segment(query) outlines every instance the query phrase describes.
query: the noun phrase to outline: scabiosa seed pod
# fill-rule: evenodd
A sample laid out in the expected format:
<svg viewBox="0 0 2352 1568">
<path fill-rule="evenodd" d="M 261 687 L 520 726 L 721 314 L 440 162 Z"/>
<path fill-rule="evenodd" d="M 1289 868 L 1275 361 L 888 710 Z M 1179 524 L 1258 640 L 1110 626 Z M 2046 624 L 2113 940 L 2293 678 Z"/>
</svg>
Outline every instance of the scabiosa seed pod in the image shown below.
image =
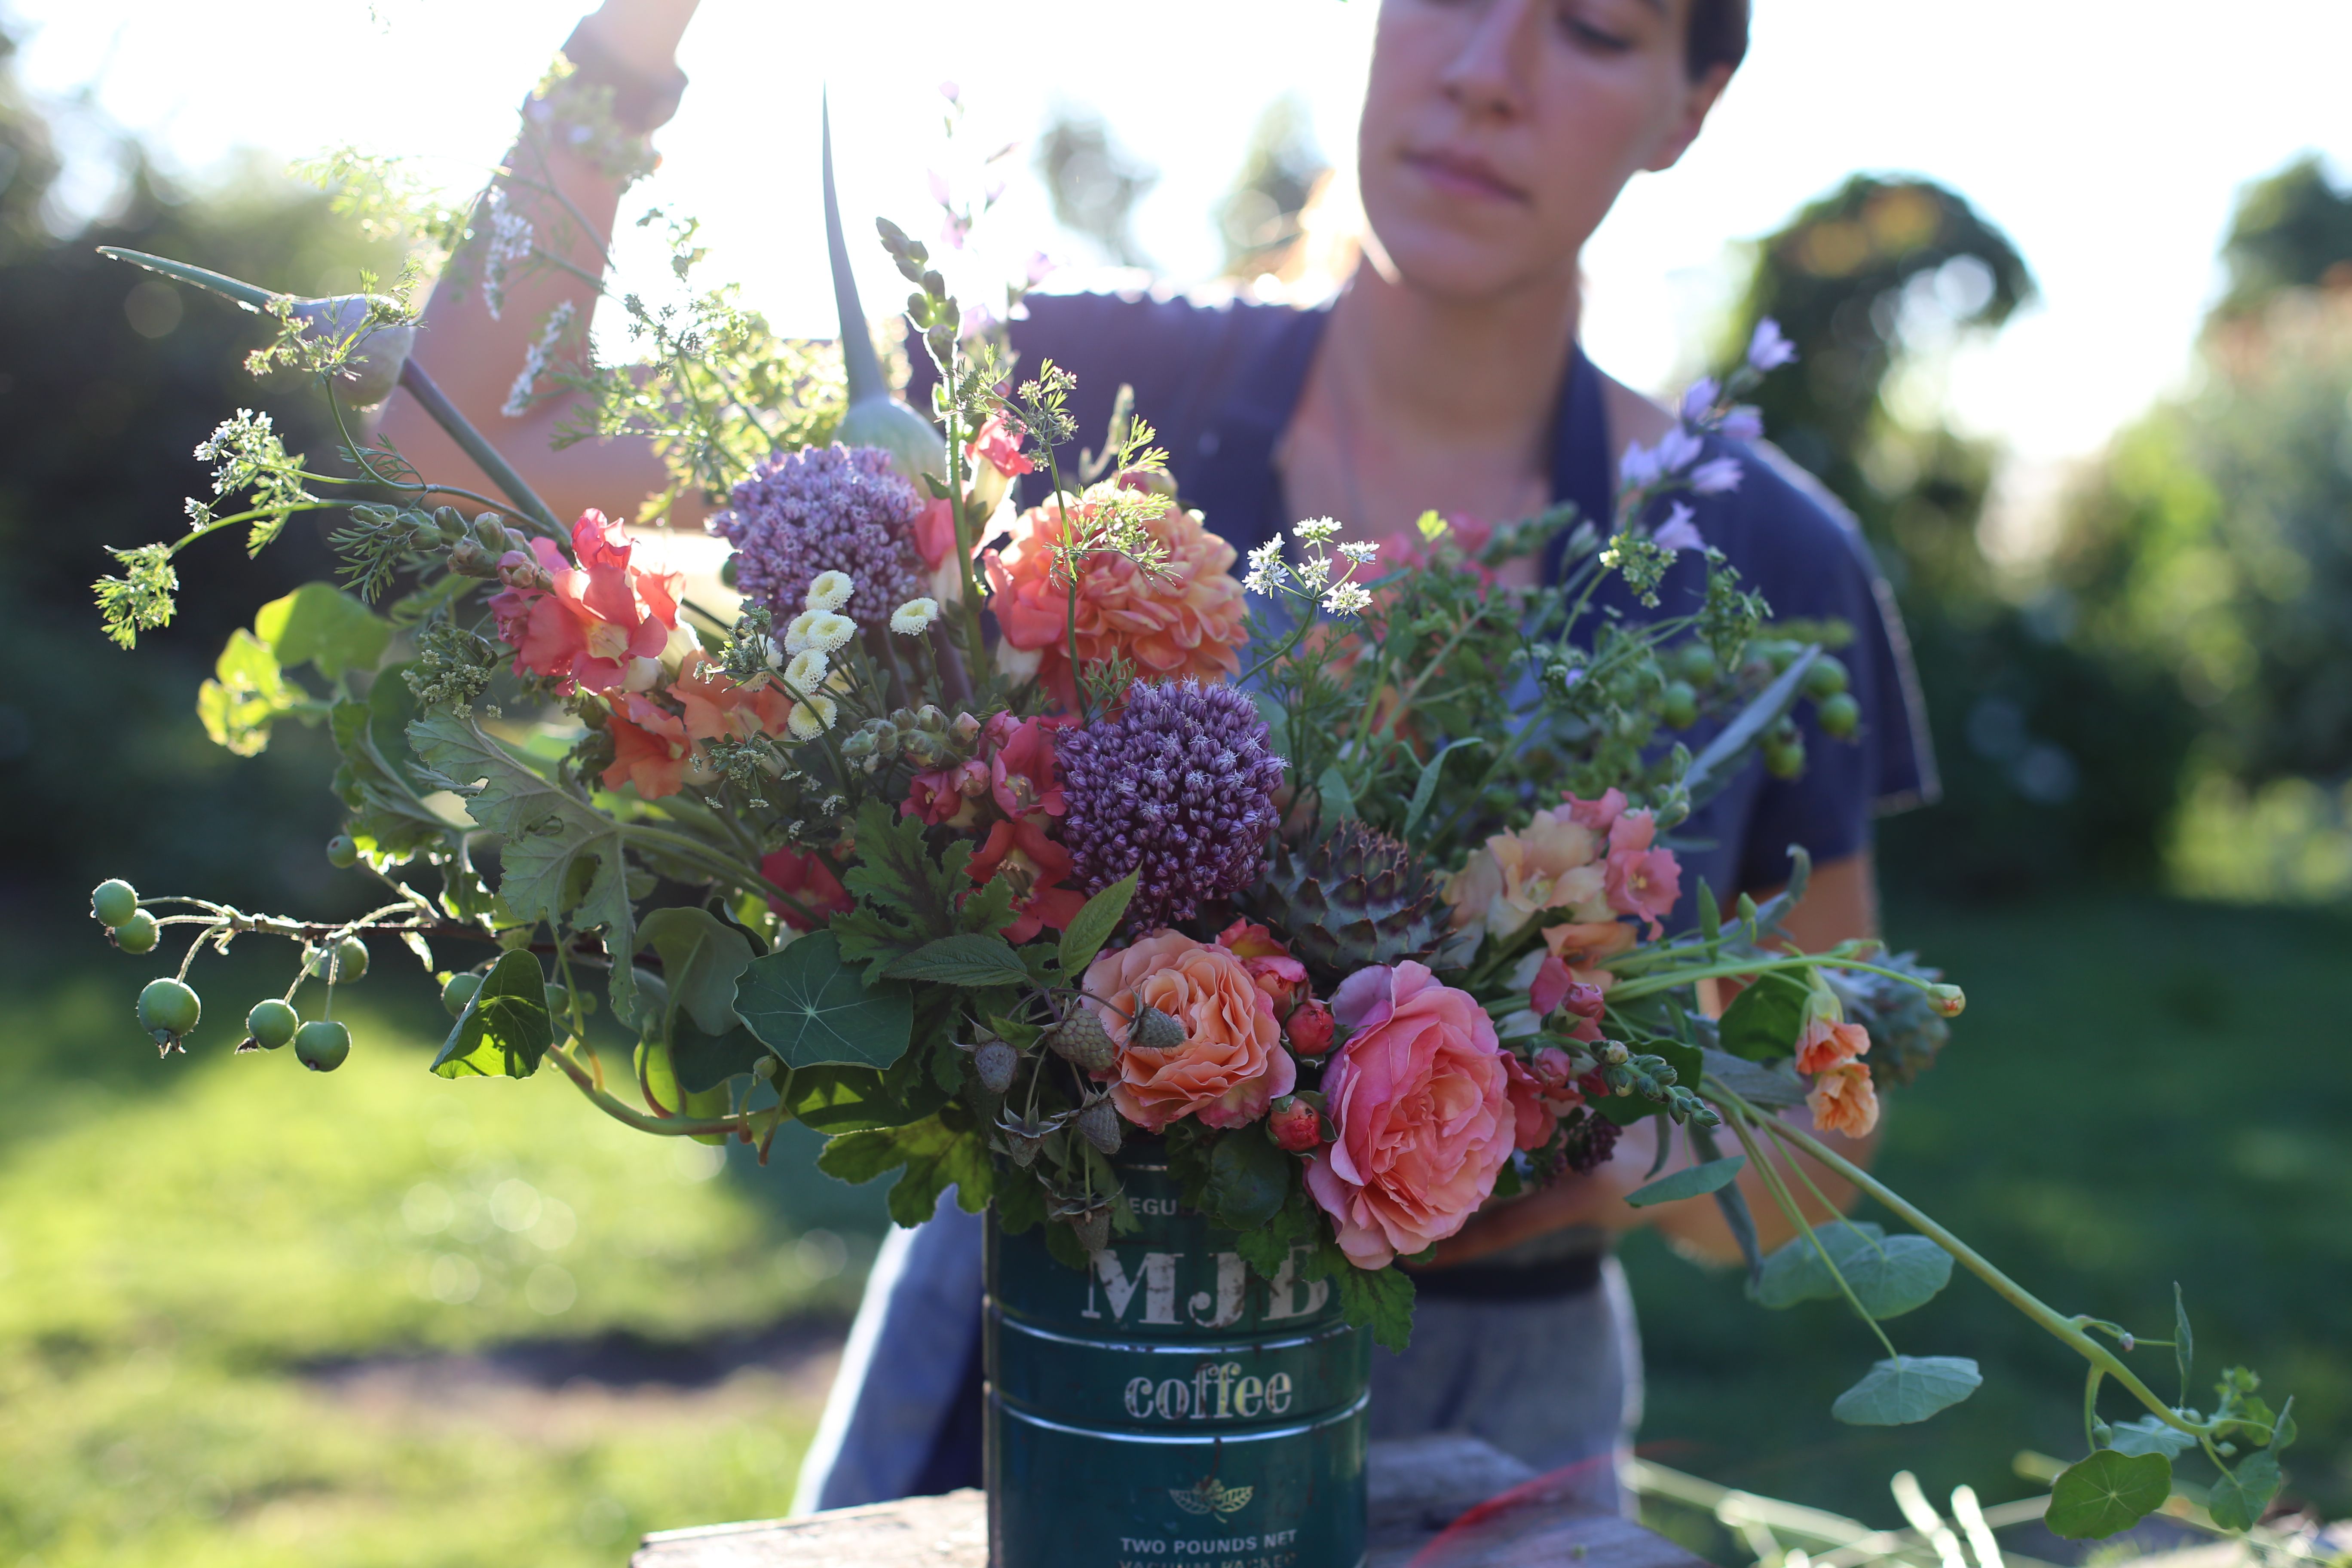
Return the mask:
<svg viewBox="0 0 2352 1568">
<path fill-rule="evenodd" d="M 770 457 L 731 491 L 731 507 L 709 521 L 709 531 L 734 544 L 737 586 L 748 597 L 765 604 L 782 623 L 802 614 L 811 584 L 827 571 L 843 573 L 856 584 L 842 613 L 862 626 L 878 626 L 919 592 L 923 583 L 914 543 L 914 528 L 925 507 L 921 498 L 894 467 L 890 454 L 874 447 L 850 448 L 836 445 Z"/>
<path fill-rule="evenodd" d="M 1072 854 L 1076 883 L 1090 895 L 1133 871 L 1139 875 L 1125 922 L 1130 930 L 1150 930 L 1192 917 L 1202 902 L 1239 892 L 1256 879 L 1279 817 L 1273 800 L 1285 763 L 1268 750 L 1269 731 L 1250 697 L 1236 689 L 1187 681 L 1131 686 L 1122 710 L 1061 736 L 1055 749 L 1067 805 L 1060 837 Z"/>
</svg>

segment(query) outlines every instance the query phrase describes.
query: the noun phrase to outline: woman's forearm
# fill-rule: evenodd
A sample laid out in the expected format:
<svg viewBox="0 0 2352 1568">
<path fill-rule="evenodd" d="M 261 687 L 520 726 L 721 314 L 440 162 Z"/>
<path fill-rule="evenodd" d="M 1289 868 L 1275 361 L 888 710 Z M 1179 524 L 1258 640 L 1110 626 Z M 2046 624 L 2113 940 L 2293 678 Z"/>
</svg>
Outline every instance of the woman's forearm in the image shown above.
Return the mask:
<svg viewBox="0 0 2352 1568">
<path fill-rule="evenodd" d="M 528 119 L 494 186 L 506 211 L 529 225 L 532 260 L 505 267 L 494 314 L 484 282 L 497 228 L 486 215 L 432 293 L 420 322 L 415 354 L 456 407 L 500 450 L 556 513 L 565 521 L 592 507 L 623 518 L 633 516 L 645 498 L 667 487 L 667 473 L 649 442 L 636 437 L 583 442 L 559 452 L 551 448 L 554 433 L 572 412 L 569 397 L 545 397 L 517 417 L 502 412 L 551 313 L 568 301 L 575 322 L 564 349 L 576 353 L 594 312 L 623 184 L 620 175 L 554 141 Z M 609 0 L 591 20 L 604 48 L 649 73 L 666 69 L 696 0 Z M 414 400 L 397 392 L 384 406 L 377 428 L 430 478 L 489 492 L 494 488 Z"/>
</svg>

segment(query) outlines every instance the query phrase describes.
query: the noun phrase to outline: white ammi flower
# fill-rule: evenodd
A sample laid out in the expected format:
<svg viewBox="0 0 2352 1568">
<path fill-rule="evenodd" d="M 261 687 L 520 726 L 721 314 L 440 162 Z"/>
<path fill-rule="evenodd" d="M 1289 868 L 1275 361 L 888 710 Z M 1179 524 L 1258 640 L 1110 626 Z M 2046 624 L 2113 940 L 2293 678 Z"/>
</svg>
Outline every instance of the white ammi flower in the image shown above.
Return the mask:
<svg viewBox="0 0 2352 1568">
<path fill-rule="evenodd" d="M 889 621 L 890 629 L 897 634 L 906 636 L 919 636 L 939 621 L 941 612 L 938 600 L 929 596 L 920 596 L 908 601 L 895 610 Z"/>
<path fill-rule="evenodd" d="M 829 613 L 841 611 L 856 593 L 856 582 L 850 575 L 838 570 L 829 570 L 817 574 L 813 581 L 804 598 L 804 606 L 808 611 Z"/>
<path fill-rule="evenodd" d="M 1337 520 L 1328 517 L 1300 521 L 1294 528 L 1295 536 L 1303 542 L 1311 543 L 1325 542 L 1336 537 L 1342 527 Z"/>
</svg>

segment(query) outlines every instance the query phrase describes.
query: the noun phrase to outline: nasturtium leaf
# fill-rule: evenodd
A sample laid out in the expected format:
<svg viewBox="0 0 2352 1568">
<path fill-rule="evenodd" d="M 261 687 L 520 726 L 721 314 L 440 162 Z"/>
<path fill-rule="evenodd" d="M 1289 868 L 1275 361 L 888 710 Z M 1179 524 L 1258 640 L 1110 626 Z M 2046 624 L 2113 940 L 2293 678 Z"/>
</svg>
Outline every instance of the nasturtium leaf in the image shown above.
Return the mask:
<svg viewBox="0 0 2352 1568">
<path fill-rule="evenodd" d="M 937 984 L 969 989 L 1024 985 L 1032 979 L 1027 967 L 1001 935 L 961 932 L 936 939 L 885 963 L 879 974 L 886 979 Z"/>
<path fill-rule="evenodd" d="M 2055 1480 L 2043 1522 L 2056 1536 L 2071 1540 L 2102 1539 L 2126 1529 L 2163 1504 L 2170 1494 L 2170 1462 L 2161 1454 L 2127 1454 L 2110 1448 L 2097 1451 L 2062 1472 Z"/>
<path fill-rule="evenodd" d="M 1139 871 L 1112 883 L 1092 896 L 1061 935 L 1058 950 L 1061 970 L 1068 984 L 1075 984 L 1123 920 L 1138 884 Z"/>
<path fill-rule="evenodd" d="M 1735 1155 L 1685 1168 L 1642 1186 L 1627 1195 L 1624 1202 L 1636 1207 L 1690 1198 L 1712 1193 L 1734 1181 L 1746 1163 L 1745 1155 Z"/>
<path fill-rule="evenodd" d="M 894 1064 L 908 1047 L 912 1024 L 912 1004 L 904 985 L 884 981 L 869 988 L 842 962 L 835 938 L 828 930 L 803 935 L 777 952 L 753 961 L 745 968 L 737 984 L 736 1010 L 753 1034 L 793 1068 L 841 1063 L 879 1068 Z"/>
<path fill-rule="evenodd" d="M 1920 1422 L 1969 1397 L 1982 1383 L 1976 1363 L 1966 1358 L 1899 1356 L 1878 1362 L 1866 1375 L 1832 1403 L 1832 1417 L 1851 1425 L 1894 1426 Z"/>
<path fill-rule="evenodd" d="M 2265 1449 L 2245 1457 L 2232 1471 L 2225 1471 L 2209 1491 L 2208 1509 L 2215 1523 L 2228 1530 L 2246 1531 L 2258 1522 L 2283 1484 L 2283 1472 L 2273 1453 Z"/>
<path fill-rule="evenodd" d="M 553 1040 L 553 1026 L 546 1003 L 547 984 L 538 958 L 526 951 L 510 951 L 496 963 L 457 1020 L 430 1070 L 449 1079 L 470 1076 L 527 1078 L 532 1074 Z"/>
<path fill-rule="evenodd" d="M 1752 1061 L 1774 1061 L 1793 1054 L 1811 993 L 1807 984 L 1786 972 L 1767 972 L 1743 989 L 1723 1014 L 1719 1029 L 1722 1048 L 1728 1054 Z"/>
<path fill-rule="evenodd" d="M 678 1079 L 688 1093 L 698 1093 L 717 1089 L 731 1078 L 753 1071 L 759 1061 L 773 1053 L 740 1022 L 722 1032 L 714 1034 L 701 1029 L 688 1012 L 680 1007 L 672 1014 L 669 1033 L 670 1054 Z"/>
<path fill-rule="evenodd" d="M 1206 1194 L 1209 1217 L 1216 1224 L 1230 1230 L 1247 1231 L 1266 1224 L 1280 1211 L 1288 1195 L 1295 1163 L 1255 1125 L 1224 1131 L 1217 1140 L 1211 1153 Z"/>
<path fill-rule="evenodd" d="M 2155 1453 L 2173 1458 L 2197 1446 L 2196 1440 L 2152 1415 L 2137 1420 L 2114 1424 L 2111 1432 L 2110 1446 L 2120 1453 L 2135 1456 Z"/>
<path fill-rule="evenodd" d="M 280 667 L 289 668 L 309 661 L 329 680 L 339 679 L 348 670 L 372 670 L 386 649 L 394 629 L 390 622 L 370 612 L 363 603 L 328 582 L 315 581 L 262 606 L 255 619 L 255 634 L 274 651 Z"/>
<path fill-rule="evenodd" d="M 1908 1235 L 1889 1237 L 1871 1222 L 1841 1221 L 1815 1227 L 1815 1234 L 1862 1306 L 1874 1319 L 1891 1319 L 1923 1306 L 1949 1282 L 1952 1257 L 1927 1237 Z M 1843 1293 L 1811 1242 L 1801 1235 L 1767 1258 L 1762 1276 L 1750 1293 L 1762 1305 L 1779 1310 L 1804 1300 L 1838 1299 Z"/>
<path fill-rule="evenodd" d="M 690 1016 L 695 1026 L 706 1035 L 722 1035 L 740 1026 L 733 1004 L 737 978 L 755 955 L 750 938 L 698 907 L 668 907 L 647 912 L 637 928 L 637 948 L 652 947 L 662 959 L 662 978 L 671 1003 Z"/>
</svg>

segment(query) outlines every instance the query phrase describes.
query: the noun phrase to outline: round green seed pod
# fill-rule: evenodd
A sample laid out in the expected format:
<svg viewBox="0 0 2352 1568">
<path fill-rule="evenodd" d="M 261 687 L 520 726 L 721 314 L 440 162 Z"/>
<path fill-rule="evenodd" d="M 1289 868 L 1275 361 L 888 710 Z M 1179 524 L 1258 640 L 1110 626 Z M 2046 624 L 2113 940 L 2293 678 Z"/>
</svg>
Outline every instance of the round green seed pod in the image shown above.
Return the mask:
<svg viewBox="0 0 2352 1568">
<path fill-rule="evenodd" d="M 118 879 L 101 882 L 91 894 L 91 913 L 101 924 L 110 929 L 122 926 L 139 913 L 138 897 L 133 888 L 125 881 Z"/>
<path fill-rule="evenodd" d="M 1809 666 L 1801 680 L 1802 689 L 1806 694 L 1818 700 L 1824 700 L 1845 692 L 1849 685 L 1849 676 L 1846 667 L 1833 656 L 1823 652 Z"/>
<path fill-rule="evenodd" d="M 1857 700 L 1849 692 L 1841 691 L 1821 700 L 1816 707 L 1816 719 L 1822 731 L 1832 738 L 1842 740 L 1853 739 L 1858 730 L 1861 713 Z"/>
<path fill-rule="evenodd" d="M 247 1020 L 247 1031 L 253 1043 L 264 1049 L 272 1050 L 282 1047 L 292 1040 L 300 1026 L 300 1020 L 295 1009 L 284 1000 L 272 998 L 257 1003 L 248 1013 Z"/>
<path fill-rule="evenodd" d="M 462 973 L 452 975 L 442 988 L 441 1000 L 445 1009 L 453 1019 L 461 1016 L 483 984 L 483 976 L 475 973 Z"/>
<path fill-rule="evenodd" d="M 149 982 L 138 999 L 137 1015 L 141 1027 L 150 1033 L 172 1036 L 175 1040 L 195 1027 L 201 1017 L 201 1000 L 191 987 L 175 978 L 164 977 Z"/>
<path fill-rule="evenodd" d="M 1689 728 L 1697 721 L 1698 711 L 1696 690 L 1688 681 L 1679 679 L 1669 683 L 1663 691 L 1660 707 L 1660 719 L 1669 728 L 1679 730 Z"/>
<path fill-rule="evenodd" d="M 339 834 L 330 839 L 326 847 L 326 856 L 331 865 L 338 868 L 348 868 L 356 864 L 359 858 L 359 849 L 355 840 L 349 834 Z"/>
<path fill-rule="evenodd" d="M 135 954 L 142 954 L 153 950 L 160 939 L 160 927 L 156 918 L 144 910 L 137 910 L 126 921 L 111 930 L 110 937 L 121 951 Z"/>
<path fill-rule="evenodd" d="M 310 1069 L 320 1072 L 333 1071 L 348 1058 L 352 1047 L 350 1032 L 343 1023 L 329 1020 L 314 1020 L 302 1026 L 293 1039 L 297 1058 Z"/>
</svg>

